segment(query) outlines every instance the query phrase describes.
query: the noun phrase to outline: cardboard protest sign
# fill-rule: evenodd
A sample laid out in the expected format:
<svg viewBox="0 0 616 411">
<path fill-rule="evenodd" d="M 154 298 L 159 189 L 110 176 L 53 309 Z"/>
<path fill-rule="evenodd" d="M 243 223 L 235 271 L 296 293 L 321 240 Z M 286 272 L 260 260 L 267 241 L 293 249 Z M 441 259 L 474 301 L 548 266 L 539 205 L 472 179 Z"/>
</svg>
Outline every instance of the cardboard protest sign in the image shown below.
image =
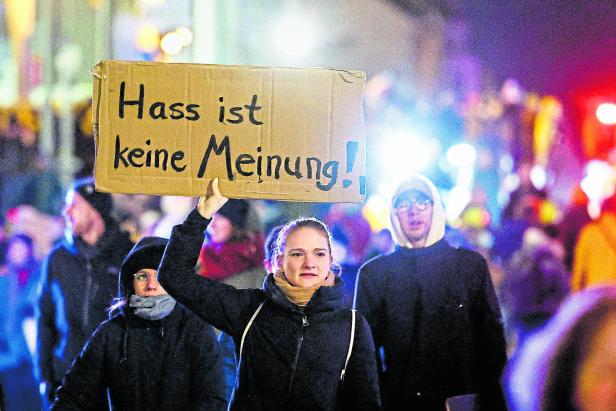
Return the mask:
<svg viewBox="0 0 616 411">
<path fill-rule="evenodd" d="M 203 195 L 210 180 L 218 176 L 222 195 L 234 198 L 257 198 L 296 201 L 340 202 L 362 202 L 365 197 L 366 144 L 362 104 L 365 72 L 328 69 L 306 69 L 110 61 L 104 61 L 93 67 L 94 85 L 93 113 L 96 142 L 95 178 L 97 189 L 110 192 L 196 196 Z"/>
</svg>

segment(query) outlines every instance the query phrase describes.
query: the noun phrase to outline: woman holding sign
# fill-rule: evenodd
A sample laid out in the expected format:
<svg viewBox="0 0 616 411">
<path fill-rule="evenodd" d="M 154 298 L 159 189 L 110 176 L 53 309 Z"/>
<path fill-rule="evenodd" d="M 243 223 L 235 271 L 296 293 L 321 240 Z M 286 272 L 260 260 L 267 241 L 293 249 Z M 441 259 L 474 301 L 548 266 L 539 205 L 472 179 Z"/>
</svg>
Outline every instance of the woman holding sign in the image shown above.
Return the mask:
<svg viewBox="0 0 616 411">
<path fill-rule="evenodd" d="M 262 289 L 240 290 L 228 285 L 195 275 L 194 271 L 203 239 L 203 233 L 213 216 L 228 200 L 218 191 L 218 182 L 216 178 L 210 185 L 206 197 L 200 198 L 199 203 L 183 223 L 174 228 L 158 272 L 160 282 L 173 297 L 210 323 L 232 336 L 239 362 L 236 384 L 230 407 L 233 410 L 379 410 L 380 404 L 374 349 L 367 323 L 361 315 L 343 307 L 343 282 L 332 273 L 331 236 L 327 227 L 317 219 L 298 219 L 287 224 L 278 235 L 275 254 L 272 258 L 275 272 L 268 275 Z"/>
</svg>

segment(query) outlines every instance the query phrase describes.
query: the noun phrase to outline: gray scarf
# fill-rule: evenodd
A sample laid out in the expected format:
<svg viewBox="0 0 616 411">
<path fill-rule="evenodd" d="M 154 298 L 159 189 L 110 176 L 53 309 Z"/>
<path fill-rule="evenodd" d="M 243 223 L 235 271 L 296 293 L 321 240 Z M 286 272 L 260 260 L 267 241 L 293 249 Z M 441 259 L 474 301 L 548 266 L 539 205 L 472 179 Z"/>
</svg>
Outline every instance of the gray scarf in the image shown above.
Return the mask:
<svg viewBox="0 0 616 411">
<path fill-rule="evenodd" d="M 131 295 L 129 305 L 129 307 L 134 308 L 134 314 L 146 320 L 159 320 L 168 316 L 175 307 L 176 301 L 171 296 L 164 294 L 166 295 L 162 295 L 147 297 L 143 297 L 135 295 Z"/>
</svg>

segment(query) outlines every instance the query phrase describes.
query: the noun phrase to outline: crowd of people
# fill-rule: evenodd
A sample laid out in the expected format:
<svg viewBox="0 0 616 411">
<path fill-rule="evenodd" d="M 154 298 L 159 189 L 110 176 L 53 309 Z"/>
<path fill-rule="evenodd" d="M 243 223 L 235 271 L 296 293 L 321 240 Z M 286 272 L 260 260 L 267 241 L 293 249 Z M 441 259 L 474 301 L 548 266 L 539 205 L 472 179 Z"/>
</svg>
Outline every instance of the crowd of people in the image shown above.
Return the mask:
<svg viewBox="0 0 616 411">
<path fill-rule="evenodd" d="M 599 218 L 564 219 L 560 225 L 542 224 L 538 208 L 545 194 L 529 188 L 515 193 L 488 250 L 463 231 L 448 227 L 439 189 L 425 176 L 413 175 L 400 184 L 390 203 L 391 232 L 378 231 L 364 241 L 362 254 L 339 264 L 336 249 L 348 244 L 360 215 L 346 215 L 338 210 L 322 219 L 298 218 L 265 229 L 254 201 L 224 198 L 214 181 L 199 202 L 187 201 L 181 218 L 173 217 L 163 237 L 153 235 L 161 223 L 149 224 L 148 231 L 137 233 L 120 211 L 118 197 L 96 191 L 93 178 L 77 179 L 66 194 L 63 212 L 66 233 L 40 259 L 32 238 L 20 230 L 18 211 L 9 212 L 3 225 L 0 300 L 3 331 L 0 343 L 0 378 L 5 409 L 104 409 L 110 405 L 122 409 L 270 409 L 573 410 L 612 409 L 616 397 L 614 336 L 611 319 L 616 311 L 616 276 L 610 274 L 616 260 L 614 195 L 605 200 Z M 456 246 L 461 236 L 467 248 Z"/>
<path fill-rule="evenodd" d="M 576 186 L 569 205 L 556 219 L 549 192 L 535 188 L 525 163 L 517 164 L 518 185 L 498 216 L 482 194 L 480 172 L 476 192 L 455 225 L 449 224 L 441 183 L 413 173 L 399 185 L 389 200 L 389 228 L 373 228 L 359 206 L 336 204 L 315 211 L 318 218 L 271 214 L 277 205 L 260 200 L 226 199 L 213 181 L 201 199 L 98 193 L 91 177 L 76 179 L 65 192 L 43 163 L 38 163 L 26 116 L 15 112 L 0 127 L 0 181 L 2 213 L 0 242 L 0 408 L 9 410 L 160 409 L 286 409 L 549 410 L 610 410 L 616 408 L 616 335 L 612 320 L 616 309 L 616 193 L 605 197 L 599 214 L 590 218 L 586 194 Z"/>
</svg>

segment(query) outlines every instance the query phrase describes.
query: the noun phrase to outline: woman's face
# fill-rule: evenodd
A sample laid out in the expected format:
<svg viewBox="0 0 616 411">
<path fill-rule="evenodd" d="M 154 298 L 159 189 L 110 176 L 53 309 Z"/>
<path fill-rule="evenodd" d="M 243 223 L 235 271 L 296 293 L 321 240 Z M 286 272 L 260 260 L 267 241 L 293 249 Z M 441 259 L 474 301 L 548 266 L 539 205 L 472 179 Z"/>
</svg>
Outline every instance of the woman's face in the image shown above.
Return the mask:
<svg viewBox="0 0 616 411">
<path fill-rule="evenodd" d="M 230 220 L 223 216 L 217 213 L 213 215 L 212 220 L 207 229 L 207 230 L 213 243 L 223 243 L 229 240 L 232 235 L 234 229 L 232 224 Z"/>
<path fill-rule="evenodd" d="M 616 410 L 616 315 L 611 315 L 603 323 L 592 342 L 579 368 L 575 383 L 574 399 L 578 409 L 582 411 L 599 411 Z"/>
<path fill-rule="evenodd" d="M 309 287 L 321 282 L 326 278 L 331 268 L 332 258 L 329 247 L 327 236 L 318 230 L 310 227 L 303 227 L 295 230 L 287 235 L 284 253 L 280 258 L 279 264 L 282 268 L 286 278 L 292 285 L 299 287 Z"/>
<path fill-rule="evenodd" d="M 153 269 L 147 269 L 143 268 L 134 274 L 133 285 L 135 295 L 143 297 L 149 297 L 167 294 L 166 290 L 161 286 L 157 279 L 157 270 Z"/>
</svg>

